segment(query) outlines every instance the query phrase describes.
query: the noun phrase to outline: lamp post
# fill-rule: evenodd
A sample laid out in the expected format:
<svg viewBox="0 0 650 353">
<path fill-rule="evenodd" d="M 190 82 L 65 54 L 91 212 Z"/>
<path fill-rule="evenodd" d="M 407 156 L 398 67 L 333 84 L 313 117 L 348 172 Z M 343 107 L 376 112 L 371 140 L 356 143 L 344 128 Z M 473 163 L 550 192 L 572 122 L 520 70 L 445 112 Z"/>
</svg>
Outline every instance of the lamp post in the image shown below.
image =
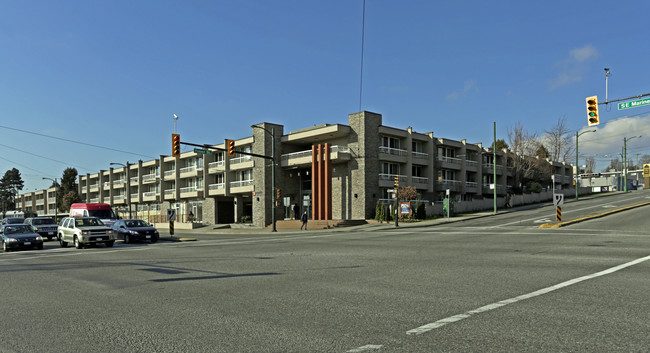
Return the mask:
<svg viewBox="0 0 650 353">
<path fill-rule="evenodd" d="M 578 133 L 576 130 L 576 162 L 575 183 L 575 196 L 576 202 L 579 198 L 578 191 L 579 184 L 578 180 L 579 172 L 579 168 L 578 141 L 578 137 L 582 135 L 589 132 L 596 132 L 597 130 L 593 129 L 595 130 L 589 130 Z"/>
<path fill-rule="evenodd" d="M 177 116 L 179 115 L 173 114 L 174 122 L 174 133 L 176 133 L 176 123 L 179 117 Z"/>
<path fill-rule="evenodd" d="M 257 128 L 262 130 L 271 135 L 272 138 L 271 155 L 272 166 L 271 171 L 272 175 L 271 176 L 272 189 L 271 193 L 272 207 L 271 212 L 272 210 L 272 232 L 277 232 L 276 225 L 276 213 L 275 184 L 275 163 L 276 165 L 275 156 L 275 139 L 274 128 L 272 127 L 270 131 L 263 127 L 255 125 L 251 125 L 251 128 Z"/>
<path fill-rule="evenodd" d="M 49 180 L 53 181 L 55 190 L 55 223 L 57 220 L 58 215 L 57 194 L 57 184 L 58 186 L 56 179 L 58 178 L 51 179 L 53 178 L 42 177 L 43 180 Z"/>
<path fill-rule="evenodd" d="M 129 212 L 129 218 L 132 218 L 131 209 L 130 187 L 130 180 L 129 165 L 128 160 L 126 164 L 111 162 L 110 165 L 119 165 L 125 168 L 126 170 L 126 185 L 127 183 L 126 190 L 127 204 Z"/>
<path fill-rule="evenodd" d="M 637 136 L 633 136 L 628 138 L 624 137 L 623 158 L 624 159 L 623 163 L 624 183 L 624 192 L 627 192 L 627 145 L 627 141 L 628 141 L 635 138 L 640 138 L 641 136 L 639 135 Z"/>
</svg>

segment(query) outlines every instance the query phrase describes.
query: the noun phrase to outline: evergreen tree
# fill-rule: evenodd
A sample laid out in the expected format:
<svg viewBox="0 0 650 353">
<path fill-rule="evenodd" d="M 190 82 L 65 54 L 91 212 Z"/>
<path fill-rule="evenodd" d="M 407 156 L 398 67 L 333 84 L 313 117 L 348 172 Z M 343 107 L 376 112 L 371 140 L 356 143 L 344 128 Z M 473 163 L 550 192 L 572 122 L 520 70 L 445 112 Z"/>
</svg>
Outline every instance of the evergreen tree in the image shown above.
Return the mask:
<svg viewBox="0 0 650 353">
<path fill-rule="evenodd" d="M 19 191 L 23 189 L 24 183 L 21 177 L 20 171 L 15 168 L 10 169 L 12 170 L 8 170 L 0 180 L 0 205 L 3 211 L 15 209 L 15 198 Z"/>
</svg>

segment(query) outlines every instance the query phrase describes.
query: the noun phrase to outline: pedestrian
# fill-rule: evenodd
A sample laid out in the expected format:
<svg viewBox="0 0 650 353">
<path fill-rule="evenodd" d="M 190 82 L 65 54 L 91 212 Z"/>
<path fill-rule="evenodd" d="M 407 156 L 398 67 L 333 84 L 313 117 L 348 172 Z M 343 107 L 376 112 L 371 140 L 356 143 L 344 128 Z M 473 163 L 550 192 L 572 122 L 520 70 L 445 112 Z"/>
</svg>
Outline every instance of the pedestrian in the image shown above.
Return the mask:
<svg viewBox="0 0 650 353">
<path fill-rule="evenodd" d="M 307 230 L 307 224 L 308 220 L 307 211 L 304 211 L 303 215 L 301 217 L 301 223 L 302 221 L 301 230 L 303 229 L 304 226 L 304 230 Z"/>
</svg>

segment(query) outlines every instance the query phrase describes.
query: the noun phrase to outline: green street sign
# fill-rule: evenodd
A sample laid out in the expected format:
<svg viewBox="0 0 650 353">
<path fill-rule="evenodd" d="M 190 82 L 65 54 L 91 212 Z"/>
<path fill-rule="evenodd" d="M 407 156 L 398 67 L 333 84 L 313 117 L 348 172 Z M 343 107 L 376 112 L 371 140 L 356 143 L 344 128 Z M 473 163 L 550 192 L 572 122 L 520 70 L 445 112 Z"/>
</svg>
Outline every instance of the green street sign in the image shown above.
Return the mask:
<svg viewBox="0 0 650 353">
<path fill-rule="evenodd" d="M 194 153 L 201 154 L 212 154 L 212 151 L 207 149 L 195 148 L 193 149 Z"/>
<path fill-rule="evenodd" d="M 629 102 L 621 103 L 618 104 L 618 110 L 633 108 L 646 105 L 650 105 L 650 98 L 644 98 L 646 99 L 642 99 L 634 101 Z"/>
</svg>

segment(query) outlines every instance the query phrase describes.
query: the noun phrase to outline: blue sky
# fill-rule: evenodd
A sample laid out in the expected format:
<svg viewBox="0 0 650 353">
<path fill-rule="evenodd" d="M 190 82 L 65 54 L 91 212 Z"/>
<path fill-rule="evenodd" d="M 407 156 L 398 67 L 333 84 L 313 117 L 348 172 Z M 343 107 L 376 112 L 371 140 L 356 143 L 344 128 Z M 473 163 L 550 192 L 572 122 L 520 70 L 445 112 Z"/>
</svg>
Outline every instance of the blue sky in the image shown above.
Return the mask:
<svg viewBox="0 0 650 353">
<path fill-rule="evenodd" d="M 224 139 L 251 136 L 250 124 L 266 121 L 285 125 L 285 132 L 323 123 L 347 123 L 347 115 L 359 111 L 362 14 L 362 0 L 297 1 L 168 1 L 164 0 L 112 1 L 0 1 L 0 47 L 3 53 L 0 68 L 0 173 L 14 167 L 21 171 L 27 192 L 50 186 L 42 177 L 60 177 L 66 167 L 73 166 L 82 174 L 106 170 L 110 162 L 134 162 L 170 154 L 170 134 L 173 129 L 173 114 L 179 115 L 178 130 L 184 142 L 221 143 Z M 439 137 L 491 144 L 493 121 L 497 123 L 497 138 L 507 139 L 507 131 L 520 121 L 528 131 L 541 135 L 563 117 L 573 132 L 586 127 L 585 97 L 597 94 L 602 102 L 605 96 L 605 67 L 610 67 L 609 100 L 650 93 L 646 37 L 650 1 L 615 2 L 611 1 L 408 1 L 366 0 L 362 110 L 381 113 L 385 125 L 430 132 Z M 610 105 L 609 112 L 601 106 L 601 123 L 597 132 L 580 137 L 580 156 L 596 156 L 602 168 L 621 151 L 624 136 L 645 135 L 628 143 L 628 154 L 650 154 L 650 106 L 619 111 Z M 47 137 L 48 135 L 110 148 L 102 149 Z"/>
</svg>

